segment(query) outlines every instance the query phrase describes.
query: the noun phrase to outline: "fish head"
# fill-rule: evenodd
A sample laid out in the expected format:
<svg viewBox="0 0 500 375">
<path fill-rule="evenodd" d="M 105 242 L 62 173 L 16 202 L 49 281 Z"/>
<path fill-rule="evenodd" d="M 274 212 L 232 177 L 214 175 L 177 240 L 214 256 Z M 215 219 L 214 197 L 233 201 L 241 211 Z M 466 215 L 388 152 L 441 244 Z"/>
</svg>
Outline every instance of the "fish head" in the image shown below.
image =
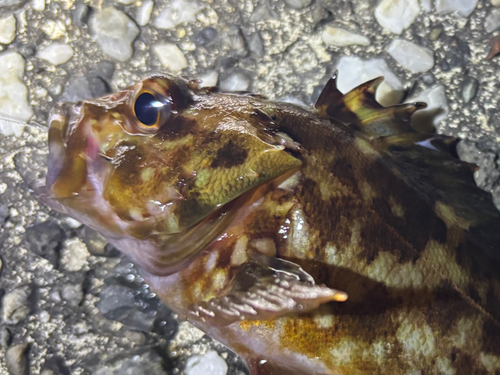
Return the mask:
<svg viewBox="0 0 500 375">
<path fill-rule="evenodd" d="M 184 79 L 165 75 L 155 75 L 112 95 L 73 104 L 64 103 L 55 107 L 49 116 L 49 146 L 48 169 L 45 186 L 41 189 L 40 198 L 49 206 L 74 218 L 99 231 L 113 244 L 150 272 L 156 274 L 170 274 L 177 271 L 193 260 L 204 247 L 222 233 L 241 206 L 246 204 L 250 198 L 252 190 L 299 166 L 301 162 L 286 151 L 280 140 L 267 131 L 257 116 L 252 116 L 252 106 L 245 97 L 227 95 L 222 98 Z"/>
</svg>

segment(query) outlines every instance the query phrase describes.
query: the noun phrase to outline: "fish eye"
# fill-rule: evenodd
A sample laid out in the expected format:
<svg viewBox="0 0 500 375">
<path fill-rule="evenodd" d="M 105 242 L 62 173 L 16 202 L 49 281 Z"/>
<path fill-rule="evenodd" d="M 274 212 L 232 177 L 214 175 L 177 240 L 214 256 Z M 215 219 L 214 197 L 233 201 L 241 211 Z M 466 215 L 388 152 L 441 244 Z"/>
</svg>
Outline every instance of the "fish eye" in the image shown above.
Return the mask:
<svg viewBox="0 0 500 375">
<path fill-rule="evenodd" d="M 151 93 L 147 92 L 143 92 L 136 98 L 134 106 L 134 111 L 137 119 L 144 125 L 150 127 L 157 125 L 160 117 L 161 112 L 168 103 L 164 103 L 159 100 Z"/>
</svg>

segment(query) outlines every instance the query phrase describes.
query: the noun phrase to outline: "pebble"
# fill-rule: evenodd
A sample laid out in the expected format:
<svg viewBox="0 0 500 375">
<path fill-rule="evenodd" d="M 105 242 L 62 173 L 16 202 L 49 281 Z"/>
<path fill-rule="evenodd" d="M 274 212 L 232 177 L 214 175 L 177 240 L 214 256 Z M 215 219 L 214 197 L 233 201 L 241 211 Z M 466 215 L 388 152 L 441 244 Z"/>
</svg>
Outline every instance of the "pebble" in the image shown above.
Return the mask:
<svg viewBox="0 0 500 375">
<path fill-rule="evenodd" d="M 5 327 L 0 327 L 0 347 L 6 347 L 10 344 L 11 338 L 11 334 L 9 330 Z"/>
<path fill-rule="evenodd" d="M 431 41 L 435 41 L 438 40 L 441 35 L 443 31 L 443 27 L 442 25 L 438 25 L 434 27 L 433 27 L 429 33 L 429 38 Z"/>
<path fill-rule="evenodd" d="M 215 40 L 218 35 L 218 31 L 212 27 L 205 27 L 196 34 L 193 39 L 194 43 L 198 46 L 206 46 L 210 44 Z"/>
<path fill-rule="evenodd" d="M 479 81 L 473 77 L 467 76 L 463 80 L 461 94 L 464 103 L 468 103 L 476 96 L 479 86 Z"/>
<path fill-rule="evenodd" d="M 409 27 L 416 19 L 420 12 L 419 0 L 383 0 L 375 10 L 375 17 L 378 23 L 383 27 L 396 34 L 401 34 L 403 30 Z"/>
<path fill-rule="evenodd" d="M 4 295 L 2 299 L 2 318 L 5 323 L 8 324 L 14 325 L 18 323 L 23 320 L 29 315 L 30 309 L 28 302 L 28 298 L 31 293 L 31 288 L 27 287 L 19 287 Z"/>
<path fill-rule="evenodd" d="M 129 307 L 134 305 L 134 298 L 133 294 L 131 290 L 125 287 L 117 285 L 110 285 L 103 289 L 100 295 L 100 300 L 97 305 L 98 308 L 101 314 L 105 315 L 109 313 L 122 307 Z"/>
<path fill-rule="evenodd" d="M 222 39 L 225 44 L 232 50 L 234 55 L 241 56 L 246 56 L 248 52 L 246 47 L 246 43 L 241 29 L 238 25 L 232 24 L 225 28 L 223 34 Z"/>
<path fill-rule="evenodd" d="M 154 22 L 156 27 L 162 29 L 172 29 L 181 24 L 186 23 L 191 23 L 196 21 L 196 15 L 202 8 L 199 4 L 193 1 L 176 0 L 172 0 L 167 8 L 160 12 L 160 13 L 156 18 Z"/>
<path fill-rule="evenodd" d="M 169 70 L 173 72 L 178 72 L 188 67 L 188 62 L 186 58 L 180 49 L 175 44 L 171 43 L 158 43 L 153 46 L 153 50 L 162 65 Z"/>
<path fill-rule="evenodd" d="M 33 0 L 32 3 L 32 8 L 37 11 L 39 12 L 43 12 L 45 9 L 45 0 Z"/>
<path fill-rule="evenodd" d="M 264 56 L 265 51 L 263 42 L 262 38 L 258 32 L 257 32 L 250 35 L 247 40 L 248 45 L 248 49 L 249 49 L 251 53 L 260 58 Z"/>
<path fill-rule="evenodd" d="M 80 284 L 68 284 L 64 285 L 61 291 L 61 295 L 62 299 L 69 303 L 69 305 L 73 307 L 77 307 L 81 302 L 83 299 L 83 294 L 82 285 Z"/>
<path fill-rule="evenodd" d="M 204 355 L 196 355 L 191 357 L 187 360 L 186 367 L 185 371 L 186 375 L 204 375 L 208 374 L 213 375 L 226 375 L 228 368 L 226 361 L 220 357 L 216 351 L 210 350 Z"/>
<path fill-rule="evenodd" d="M 164 368 L 163 360 L 153 349 L 152 351 L 129 357 L 130 358 L 116 360 L 112 363 L 102 366 L 102 365 L 91 375 L 136 375 L 140 374 L 163 375 L 168 375 Z M 208 373 L 203 375 L 210 375 Z"/>
<path fill-rule="evenodd" d="M 404 88 L 402 83 L 389 68 L 385 60 L 381 59 L 362 60 L 361 58 L 354 56 L 346 56 L 339 59 L 336 67 L 339 71 L 337 83 L 339 90 L 345 93 L 365 82 L 383 75 L 385 79 L 379 87 L 376 94 L 376 98 L 378 102 L 385 106 L 393 105 L 399 103 L 403 96 Z"/>
<path fill-rule="evenodd" d="M 75 8 L 71 13 L 73 19 L 78 26 L 82 26 L 88 22 L 89 16 L 91 12 L 90 13 L 90 8 L 87 4 L 79 3 L 77 4 L 76 4 Z"/>
<path fill-rule="evenodd" d="M 494 6 L 500 6 L 500 0 L 491 0 L 491 4 Z"/>
<path fill-rule="evenodd" d="M 16 20 L 13 14 L 9 16 L 4 18 L 0 18 L 0 44 L 9 44 L 15 39 L 16 33 Z"/>
<path fill-rule="evenodd" d="M 422 47 L 403 39 L 394 39 L 388 47 L 387 51 L 402 67 L 414 73 L 422 73 L 431 69 L 434 65 L 434 59 L 432 51 L 426 48 Z"/>
<path fill-rule="evenodd" d="M 64 43 L 54 42 L 37 53 L 38 57 L 56 66 L 67 62 L 73 57 L 74 51 L 72 47 Z"/>
<path fill-rule="evenodd" d="M 217 86 L 217 83 L 219 78 L 219 74 L 216 70 L 211 70 L 204 73 L 198 75 L 198 78 L 203 81 L 200 85 L 200 87 L 213 87 Z"/>
<path fill-rule="evenodd" d="M 250 86 L 251 82 L 250 78 L 246 74 L 239 72 L 237 72 L 230 75 L 222 80 L 221 81 L 219 86 L 221 90 L 226 91 L 247 91 Z"/>
<path fill-rule="evenodd" d="M 87 265 L 87 260 L 90 255 L 85 244 L 81 240 L 77 238 L 72 238 L 64 241 L 62 246 L 61 253 L 60 265 L 63 270 L 70 272 L 76 272 L 80 271 L 83 267 Z"/>
<path fill-rule="evenodd" d="M 29 348 L 28 344 L 20 344 L 11 347 L 6 351 L 5 358 L 5 362 L 10 375 L 29 375 L 29 362 L 28 358 Z"/>
<path fill-rule="evenodd" d="M 455 12 L 460 15 L 464 17 L 468 17 L 474 10 L 477 5 L 478 0 L 435 0 L 435 8 L 438 13 L 446 14 Z"/>
<path fill-rule="evenodd" d="M 82 233 L 81 237 L 86 245 L 89 252 L 94 255 L 101 256 L 106 256 L 106 246 L 108 243 L 106 239 L 102 235 L 96 231 L 88 227 L 84 227 Z"/>
<path fill-rule="evenodd" d="M 431 0 L 420 0 L 420 5 L 423 11 L 428 12 L 430 12 L 432 9 L 432 4 Z"/>
<path fill-rule="evenodd" d="M 23 122 L 27 122 L 32 116 L 33 112 L 27 100 L 28 91 L 26 86 L 23 81 L 23 77 L 25 69 L 25 61 L 19 53 L 15 52 L 5 52 L 0 54 L 0 115 L 9 119 L 17 120 Z M 21 136 L 25 127 L 17 123 L 8 122 L 0 119 L 0 133 L 6 136 L 13 135 L 17 137 Z"/>
<path fill-rule="evenodd" d="M 370 45 L 370 41 L 367 37 L 339 28 L 330 26 L 326 26 L 321 35 L 323 42 L 328 45 L 339 46 L 361 45 L 366 46 Z"/>
<path fill-rule="evenodd" d="M 279 19 L 279 16 L 267 1 L 264 1 L 259 5 L 255 8 L 250 17 L 250 21 L 253 22 L 261 22 L 273 19 Z"/>
<path fill-rule="evenodd" d="M 13 7 L 21 4 L 25 2 L 27 0 L 0 0 L 0 8 L 5 7 Z"/>
<path fill-rule="evenodd" d="M 285 3 L 290 7 L 296 9 L 301 9 L 310 5 L 312 1 L 313 0 L 284 0 Z"/>
<path fill-rule="evenodd" d="M 427 104 L 427 108 L 416 112 L 411 119 L 417 123 L 422 120 L 427 121 L 430 119 L 433 125 L 437 126 L 442 120 L 446 118 L 450 110 L 448 106 L 446 94 L 444 86 L 440 85 L 424 90 L 420 93 L 409 98 L 405 102 L 423 102 Z"/>
<path fill-rule="evenodd" d="M 97 42 L 103 52 L 112 58 L 124 63 L 132 56 L 133 52 L 132 43 L 139 34 L 139 28 L 125 13 L 113 7 L 106 7 L 100 12 L 96 12 L 93 16 L 90 22 L 91 28 L 94 33 Z"/>
<path fill-rule="evenodd" d="M 493 9 L 488 15 L 485 20 L 485 28 L 486 32 L 490 33 L 500 28 L 500 9 Z"/>
<path fill-rule="evenodd" d="M 69 375 L 72 373 L 71 371 L 65 362 L 65 360 L 62 356 L 58 355 L 53 355 L 46 359 L 42 367 L 40 375 Z"/>
<path fill-rule="evenodd" d="M 26 229 L 25 238 L 26 247 L 34 253 L 48 260 L 53 266 L 57 268 L 59 264 L 59 249 L 60 243 L 64 238 L 64 232 L 56 222 L 52 220 L 48 220 L 44 222 L 34 225 Z"/>
<path fill-rule="evenodd" d="M 154 2 L 151 0 L 145 0 L 137 9 L 135 19 L 138 25 L 140 26 L 144 26 L 148 24 L 150 20 L 151 14 L 153 10 L 154 6 Z"/>
</svg>

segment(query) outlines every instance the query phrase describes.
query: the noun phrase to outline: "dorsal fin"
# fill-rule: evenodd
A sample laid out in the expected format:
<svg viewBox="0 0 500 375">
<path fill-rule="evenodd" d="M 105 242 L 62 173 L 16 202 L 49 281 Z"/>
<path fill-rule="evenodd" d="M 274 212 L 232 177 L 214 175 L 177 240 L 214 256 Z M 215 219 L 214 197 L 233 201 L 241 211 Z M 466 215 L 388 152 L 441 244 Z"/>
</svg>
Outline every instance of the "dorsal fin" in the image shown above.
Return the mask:
<svg viewBox="0 0 500 375">
<path fill-rule="evenodd" d="M 410 184 L 436 202 L 440 202 L 451 208 L 456 218 L 470 224 L 466 230 L 469 239 L 495 260 L 500 261 L 500 213 L 493 204 L 491 194 L 477 187 L 472 173 L 477 170 L 478 166 L 459 160 L 456 151 L 457 138 L 438 134 L 421 132 L 412 127 L 411 119 L 414 112 L 426 107 L 426 103 L 401 104 L 389 107 L 383 107 L 375 99 L 376 90 L 382 81 L 381 77 L 367 82 L 342 95 L 336 86 L 336 73 L 326 85 L 315 106 L 319 114 L 323 117 L 340 121 L 353 131 L 356 137 L 361 137 L 370 141 L 374 148 L 380 152 L 380 158 L 398 170 L 401 176 Z"/>
<path fill-rule="evenodd" d="M 375 96 L 376 90 L 383 81 L 383 77 L 379 77 L 364 83 L 344 95 L 336 88 L 337 71 L 328 82 L 316 102 L 315 107 L 322 116 L 336 119 L 346 124 L 352 128 L 364 134 L 367 138 L 371 139 L 399 134 L 414 133 L 415 131 L 411 126 L 411 118 L 414 112 L 421 109 L 426 108 L 426 104 L 421 102 L 396 105 L 391 107 L 383 107 L 376 101 Z"/>
</svg>

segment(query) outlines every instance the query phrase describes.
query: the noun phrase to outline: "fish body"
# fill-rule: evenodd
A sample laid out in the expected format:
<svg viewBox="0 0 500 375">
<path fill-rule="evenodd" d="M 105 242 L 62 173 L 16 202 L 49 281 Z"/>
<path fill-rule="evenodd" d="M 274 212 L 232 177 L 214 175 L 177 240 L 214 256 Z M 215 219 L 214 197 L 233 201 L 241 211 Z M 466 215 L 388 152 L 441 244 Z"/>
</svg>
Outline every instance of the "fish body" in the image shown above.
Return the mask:
<svg viewBox="0 0 500 375">
<path fill-rule="evenodd" d="M 335 88 L 335 79 L 330 80 L 313 109 L 269 101 L 255 95 L 220 93 L 176 77 L 158 74 L 110 96 L 73 105 L 62 104 L 51 113 L 49 134 L 50 150 L 46 186 L 39 189 L 40 200 L 98 230 L 114 245 L 137 262 L 147 283 L 170 308 L 245 358 L 251 374 L 410 374 L 414 373 L 473 374 L 500 373 L 500 216 L 487 193 L 477 188 L 472 177 L 475 167 L 454 157 L 454 138 L 416 131 L 410 122 L 413 112 L 423 106 L 419 103 L 383 108 L 373 98 L 379 80 L 371 81 L 344 95 Z"/>
</svg>

